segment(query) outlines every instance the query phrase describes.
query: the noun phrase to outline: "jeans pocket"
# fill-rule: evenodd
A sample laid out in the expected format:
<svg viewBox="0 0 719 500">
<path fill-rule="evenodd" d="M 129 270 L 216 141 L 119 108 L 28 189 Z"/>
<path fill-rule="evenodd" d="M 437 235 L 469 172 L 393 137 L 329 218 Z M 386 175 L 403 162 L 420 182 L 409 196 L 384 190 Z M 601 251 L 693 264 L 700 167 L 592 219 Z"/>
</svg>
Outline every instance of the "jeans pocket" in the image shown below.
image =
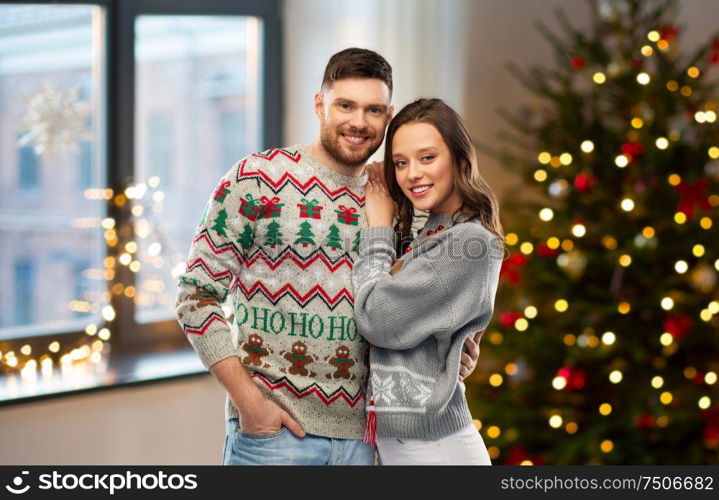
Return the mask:
<svg viewBox="0 0 719 500">
<path fill-rule="evenodd" d="M 283 426 L 277 431 L 265 434 L 251 434 L 240 431 L 242 430 L 237 426 L 237 434 L 242 438 L 254 440 L 264 440 L 271 439 L 277 437 L 281 435 L 289 429 Z"/>
</svg>

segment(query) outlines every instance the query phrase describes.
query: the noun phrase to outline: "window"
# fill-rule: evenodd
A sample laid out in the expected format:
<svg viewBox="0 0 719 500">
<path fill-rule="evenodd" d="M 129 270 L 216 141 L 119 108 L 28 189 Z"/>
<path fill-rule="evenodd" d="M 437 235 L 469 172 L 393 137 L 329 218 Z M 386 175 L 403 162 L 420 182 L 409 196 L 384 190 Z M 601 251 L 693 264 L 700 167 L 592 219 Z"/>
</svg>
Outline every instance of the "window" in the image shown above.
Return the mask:
<svg viewBox="0 0 719 500">
<path fill-rule="evenodd" d="M 23 259 L 16 262 L 14 266 L 13 279 L 13 288 L 12 293 L 14 297 L 13 306 L 15 316 L 13 324 L 18 325 L 28 324 L 34 322 L 35 294 L 35 288 L 36 284 L 35 275 L 35 262 L 27 259 Z"/>
<path fill-rule="evenodd" d="M 174 316 L 177 268 L 184 265 L 194 228 L 215 183 L 241 156 L 281 143 L 279 1 L 163 0 L 97 0 L 82 4 L 61 0 L 46 4 L 14 2 L 0 7 L 0 288 L 0 364 L 14 350 L 19 368 L 31 359 L 50 355 L 48 346 L 59 340 L 61 345 L 76 345 L 90 334 L 112 339 L 112 353 L 146 352 L 171 344 L 188 347 Z M 20 356 L 20 347 L 28 344 L 33 354 Z"/>
<path fill-rule="evenodd" d="M 18 160 L 19 167 L 18 186 L 21 190 L 29 190 L 36 189 L 39 185 L 39 160 L 32 147 L 28 146 L 23 146 L 18 148 L 19 159 Z"/>
</svg>

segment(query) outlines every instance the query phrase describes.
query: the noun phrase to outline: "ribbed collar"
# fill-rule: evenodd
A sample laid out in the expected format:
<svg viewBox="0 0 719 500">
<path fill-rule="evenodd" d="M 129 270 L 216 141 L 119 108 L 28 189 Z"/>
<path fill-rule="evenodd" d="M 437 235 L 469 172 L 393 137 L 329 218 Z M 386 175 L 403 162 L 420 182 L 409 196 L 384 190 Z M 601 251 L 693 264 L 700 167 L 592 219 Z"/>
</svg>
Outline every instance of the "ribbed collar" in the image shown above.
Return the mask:
<svg viewBox="0 0 719 500">
<path fill-rule="evenodd" d="M 348 176 L 335 171 L 324 165 L 309 153 L 303 145 L 295 145 L 291 148 L 299 151 L 303 160 L 317 171 L 320 178 L 325 179 L 329 179 L 342 186 L 353 187 L 364 187 L 368 178 L 368 174 L 365 170 L 361 176 L 357 177 Z"/>
</svg>

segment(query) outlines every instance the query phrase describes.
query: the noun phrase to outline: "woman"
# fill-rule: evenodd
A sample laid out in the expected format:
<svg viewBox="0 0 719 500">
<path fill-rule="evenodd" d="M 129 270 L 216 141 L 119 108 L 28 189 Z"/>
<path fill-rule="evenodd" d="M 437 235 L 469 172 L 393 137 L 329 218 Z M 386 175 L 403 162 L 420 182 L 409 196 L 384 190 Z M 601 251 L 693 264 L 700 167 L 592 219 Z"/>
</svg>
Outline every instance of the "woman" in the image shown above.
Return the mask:
<svg viewBox="0 0 719 500">
<path fill-rule="evenodd" d="M 358 330 L 371 345 L 366 442 L 376 442 L 382 464 L 491 464 L 486 448 L 472 420 L 458 375 L 463 344 L 467 336 L 486 327 L 491 318 L 503 253 L 503 237 L 496 198 L 479 173 L 474 148 L 461 118 L 440 99 L 420 99 L 406 106 L 391 122 L 387 131 L 384 165 L 369 164 L 365 203 L 368 227 L 361 231 L 359 256 L 353 267 L 354 305 Z M 391 228 L 397 202 L 402 238 L 410 237 L 414 209 L 431 212 L 427 224 L 395 262 L 395 231 Z"/>
</svg>

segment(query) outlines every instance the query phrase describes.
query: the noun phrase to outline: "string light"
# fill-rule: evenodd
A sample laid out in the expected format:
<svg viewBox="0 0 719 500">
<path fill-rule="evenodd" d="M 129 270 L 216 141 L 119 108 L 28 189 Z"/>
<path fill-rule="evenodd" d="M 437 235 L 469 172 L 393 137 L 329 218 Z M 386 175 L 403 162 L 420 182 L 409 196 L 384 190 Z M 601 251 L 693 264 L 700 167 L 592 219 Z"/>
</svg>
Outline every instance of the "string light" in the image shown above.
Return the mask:
<svg viewBox="0 0 719 500">
<path fill-rule="evenodd" d="M 501 429 L 497 426 L 492 425 L 494 426 L 490 426 L 487 430 L 487 434 L 490 438 L 495 439 L 500 436 L 501 432 Z"/>
<path fill-rule="evenodd" d="M 661 307 L 666 310 L 670 310 L 674 307 L 674 302 L 672 298 L 670 297 L 663 297 L 661 300 Z"/>
<path fill-rule="evenodd" d="M 534 175 L 534 179 L 538 182 L 543 182 L 547 179 L 548 175 L 546 171 L 542 169 L 539 169 L 535 171 Z"/>
<path fill-rule="evenodd" d="M 711 404 L 711 400 L 708 396 L 704 396 L 699 399 L 698 404 L 699 408 L 703 410 L 707 409 L 709 408 Z"/>
<path fill-rule="evenodd" d="M 622 155 L 618 155 L 615 159 L 615 162 L 616 166 L 620 168 L 624 168 L 628 165 L 629 161 L 627 157 L 623 154 L 620 154 Z"/>
<path fill-rule="evenodd" d="M 620 383 L 623 377 L 623 376 L 621 372 L 617 370 L 615 370 L 610 373 L 609 378 L 610 381 L 615 384 Z"/>
<path fill-rule="evenodd" d="M 583 224 L 579 223 L 572 225 L 571 231 L 572 233 L 575 237 L 583 237 L 586 233 L 586 228 Z"/>
<path fill-rule="evenodd" d="M 552 415 L 549 420 L 549 424 L 551 427 L 556 429 L 562 426 L 563 422 L 562 416 L 558 415 Z"/>
<path fill-rule="evenodd" d="M 584 140 L 581 144 L 580 146 L 581 150 L 585 153 L 589 153 L 593 152 L 595 147 L 594 143 L 590 140 Z"/>
<path fill-rule="evenodd" d="M 554 305 L 555 309 L 559 312 L 564 312 L 568 309 L 569 305 L 569 303 L 564 299 L 560 299 L 556 301 Z"/>
<path fill-rule="evenodd" d="M 593 80 L 596 84 L 600 85 L 606 82 L 606 76 L 601 72 L 597 72 L 592 76 Z"/>
<path fill-rule="evenodd" d="M 490 376 L 489 381 L 490 385 L 494 387 L 499 387 L 503 382 L 503 378 L 501 374 L 499 374 L 495 373 Z"/>
<path fill-rule="evenodd" d="M 663 150 L 664 150 L 668 148 L 669 142 L 666 137 L 660 137 L 656 139 L 655 143 L 658 149 Z"/>
<path fill-rule="evenodd" d="M 614 344 L 616 339 L 616 335 L 612 332 L 610 331 L 606 331 L 602 336 L 602 342 L 606 345 L 612 345 Z"/>
<path fill-rule="evenodd" d="M 621 201 L 621 207 L 623 211 L 629 212 L 633 210 L 635 206 L 634 202 L 631 198 L 626 198 Z"/>
<path fill-rule="evenodd" d="M 612 406 L 608 403 L 604 403 L 600 405 L 599 410 L 600 414 L 604 416 L 608 416 L 612 411 Z"/>
<path fill-rule="evenodd" d="M 682 260 L 678 260 L 675 264 L 675 271 L 680 274 L 685 274 L 688 269 L 688 265 L 686 261 Z"/>
<path fill-rule="evenodd" d="M 609 453 L 614 450 L 614 445 L 612 441 L 610 440 L 603 440 L 600 446 L 601 451 L 605 453 Z"/>
<path fill-rule="evenodd" d="M 641 85 L 645 85 L 649 84 L 651 80 L 650 75 L 645 72 L 642 72 L 638 74 L 636 78 L 637 82 Z"/>
<path fill-rule="evenodd" d="M 539 215 L 540 219 L 544 221 L 549 221 L 553 219 L 554 214 L 551 208 L 544 208 L 540 210 Z"/>
</svg>

